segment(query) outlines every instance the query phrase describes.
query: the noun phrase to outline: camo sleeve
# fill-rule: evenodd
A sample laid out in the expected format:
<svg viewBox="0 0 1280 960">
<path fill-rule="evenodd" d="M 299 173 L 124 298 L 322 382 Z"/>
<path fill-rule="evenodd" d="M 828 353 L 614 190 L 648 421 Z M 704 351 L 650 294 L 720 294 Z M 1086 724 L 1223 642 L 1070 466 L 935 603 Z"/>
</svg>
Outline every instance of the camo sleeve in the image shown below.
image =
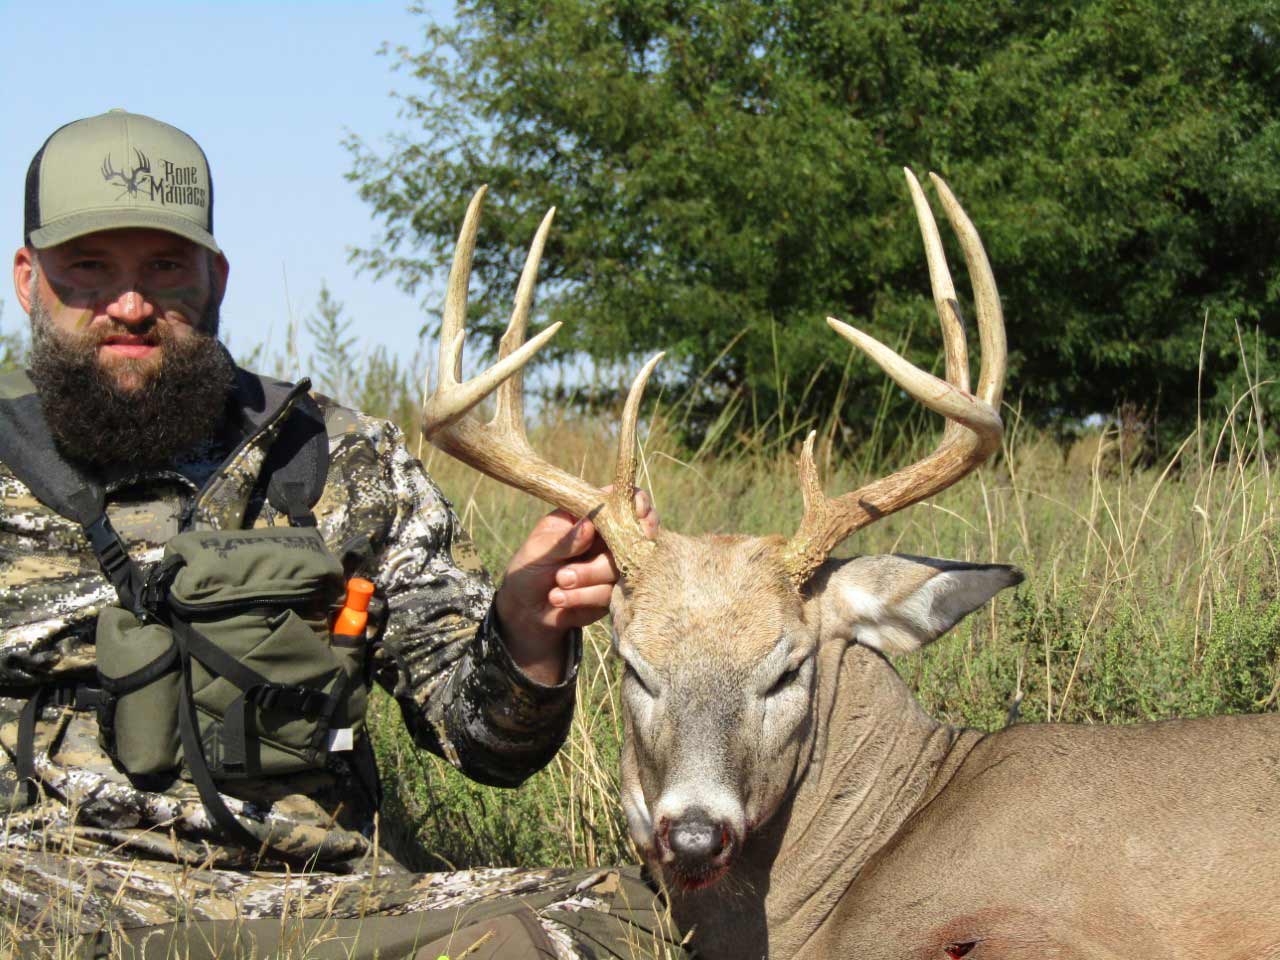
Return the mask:
<svg viewBox="0 0 1280 960">
<path fill-rule="evenodd" d="M 386 541 L 372 558 L 371 579 L 380 586 L 387 602 L 387 618 L 374 659 L 379 683 L 394 695 L 415 742 L 441 756 L 472 779 L 496 786 L 517 786 L 548 763 L 566 738 L 574 707 L 577 666 L 581 653 L 581 634 L 572 637 L 564 682 L 547 687 L 526 676 L 510 657 L 496 627 L 492 609 L 493 586 L 451 505 L 406 447 L 400 430 L 382 422 L 378 459 L 395 495 L 395 514 Z"/>
</svg>

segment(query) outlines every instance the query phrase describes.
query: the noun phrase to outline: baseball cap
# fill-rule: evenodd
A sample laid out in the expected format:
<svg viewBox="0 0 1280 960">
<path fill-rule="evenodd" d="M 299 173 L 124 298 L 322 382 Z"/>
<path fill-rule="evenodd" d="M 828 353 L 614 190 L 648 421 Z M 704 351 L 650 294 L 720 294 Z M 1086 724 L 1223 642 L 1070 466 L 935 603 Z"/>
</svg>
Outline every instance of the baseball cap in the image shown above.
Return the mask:
<svg viewBox="0 0 1280 960">
<path fill-rule="evenodd" d="M 55 130 L 33 157 L 26 178 L 24 237 L 26 244 L 41 250 L 93 232 L 129 227 L 161 229 L 181 236 L 216 252 L 220 252 L 213 236 L 213 188 L 206 156 L 195 140 L 177 128 L 145 116 L 114 109 L 100 115 L 71 122 Z"/>
</svg>

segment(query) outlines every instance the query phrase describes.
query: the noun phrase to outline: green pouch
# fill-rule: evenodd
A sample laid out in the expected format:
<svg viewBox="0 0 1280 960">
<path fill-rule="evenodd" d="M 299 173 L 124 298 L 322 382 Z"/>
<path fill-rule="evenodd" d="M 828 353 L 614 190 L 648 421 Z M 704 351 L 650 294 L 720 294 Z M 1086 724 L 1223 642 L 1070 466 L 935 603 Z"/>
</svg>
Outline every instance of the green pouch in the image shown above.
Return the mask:
<svg viewBox="0 0 1280 960">
<path fill-rule="evenodd" d="M 96 630 L 97 669 L 104 694 L 98 708 L 99 739 L 104 750 L 132 775 L 147 775 L 176 770 L 181 758 L 177 721 L 180 683 L 179 665 L 174 639 L 168 628 L 158 624 L 141 624 L 133 614 L 119 607 L 106 607 L 98 615 Z"/>
<path fill-rule="evenodd" d="M 189 683 L 205 762 L 214 779 L 291 773 L 323 766 L 330 750 L 350 750 L 363 731 L 366 696 L 362 647 L 356 652 L 331 645 L 328 627 L 330 613 L 341 604 L 345 592 L 342 567 L 313 526 L 225 531 L 198 531 L 181 534 L 168 543 L 161 569 L 174 570 L 166 601 L 189 671 Z"/>
</svg>

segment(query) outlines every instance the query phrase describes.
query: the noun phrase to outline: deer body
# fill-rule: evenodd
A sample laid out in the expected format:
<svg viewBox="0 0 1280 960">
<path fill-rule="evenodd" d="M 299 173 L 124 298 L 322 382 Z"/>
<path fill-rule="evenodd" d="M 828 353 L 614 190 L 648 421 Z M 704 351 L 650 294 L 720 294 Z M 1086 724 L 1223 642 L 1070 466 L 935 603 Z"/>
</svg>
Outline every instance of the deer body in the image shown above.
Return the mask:
<svg viewBox="0 0 1280 960">
<path fill-rule="evenodd" d="M 945 346 L 946 380 L 932 377 L 860 331 L 829 318 L 831 329 L 869 355 L 909 395 L 948 420 L 938 447 L 921 460 L 841 496 L 827 497 L 817 476 L 810 433 L 798 463 L 805 513 L 793 537 L 643 535 L 633 514 L 635 424 L 642 391 L 657 356 L 638 374 L 624 407 L 613 491 L 598 489 L 537 456 L 526 439 L 521 416 L 521 367 L 556 327 L 523 343 L 534 278 L 551 214 L 536 235 L 495 367 L 467 382 L 460 379 L 467 285 L 483 189 L 472 200 L 460 236 L 442 323 L 439 386 L 424 410 L 423 433 L 441 448 L 494 477 L 591 521 L 607 543 L 621 575 L 611 602 L 615 652 L 624 661 L 622 799 L 631 837 L 669 889 L 674 915 L 705 960 L 880 960 L 1177 960 L 1194 957 L 1280 960 L 1280 717 L 1224 718 L 1119 727 L 1023 726 L 988 735 L 945 726 L 924 713 L 887 659 L 934 641 L 1023 575 L 1011 566 L 892 555 L 828 561 L 833 548 L 863 526 L 941 491 L 975 469 L 1000 446 L 1006 349 L 999 295 L 977 232 L 945 184 L 933 178 L 969 267 L 982 349 L 980 376 L 971 393 L 965 333 L 938 231 L 921 186 L 907 171 Z M 497 411 L 488 425 L 468 419 L 468 410 L 496 388 Z"/>
<path fill-rule="evenodd" d="M 1261 960 L 1280 956 L 1280 716 L 1171 721 L 1122 727 L 1020 726 L 986 736 L 937 723 L 924 715 L 891 665 L 875 652 L 854 644 L 835 657 L 820 657 L 816 711 L 831 718 L 815 730 L 814 757 L 793 795 L 768 826 L 745 845 L 730 874 L 715 886 L 690 892 L 671 889 L 673 914 L 706 960 L 856 957 L 867 960 L 944 960 L 953 955 L 979 960 L 1175 960 L 1206 957 Z"/>
</svg>

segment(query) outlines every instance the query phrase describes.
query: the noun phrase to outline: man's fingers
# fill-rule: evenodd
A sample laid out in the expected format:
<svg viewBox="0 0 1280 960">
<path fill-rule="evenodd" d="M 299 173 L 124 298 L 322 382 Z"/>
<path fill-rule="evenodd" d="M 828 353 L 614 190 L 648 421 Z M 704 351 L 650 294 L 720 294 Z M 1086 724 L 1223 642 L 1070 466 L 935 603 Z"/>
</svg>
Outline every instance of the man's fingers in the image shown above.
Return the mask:
<svg viewBox="0 0 1280 960">
<path fill-rule="evenodd" d="M 568 590 L 557 587 L 551 590 L 548 596 L 548 602 L 554 607 L 560 609 L 577 609 L 590 608 L 597 611 L 597 615 L 608 607 L 612 593 L 612 584 L 599 584 L 591 586 Z"/>
<path fill-rule="evenodd" d="M 645 536 L 650 539 L 656 538 L 660 526 L 657 512 L 647 491 L 643 489 L 636 489 L 634 499 L 635 516 L 640 523 Z"/>
<path fill-rule="evenodd" d="M 603 584 L 612 585 L 618 578 L 618 572 L 610 554 L 605 551 L 594 551 L 583 556 L 573 563 L 564 565 L 557 570 L 555 580 L 557 586 L 566 589 L 579 588 Z"/>
<path fill-rule="evenodd" d="M 558 564 L 583 554 L 591 547 L 596 535 L 594 525 L 588 520 L 577 520 L 563 510 L 556 510 L 540 519 L 520 552 L 526 554 L 526 561 L 539 564 Z"/>
</svg>

